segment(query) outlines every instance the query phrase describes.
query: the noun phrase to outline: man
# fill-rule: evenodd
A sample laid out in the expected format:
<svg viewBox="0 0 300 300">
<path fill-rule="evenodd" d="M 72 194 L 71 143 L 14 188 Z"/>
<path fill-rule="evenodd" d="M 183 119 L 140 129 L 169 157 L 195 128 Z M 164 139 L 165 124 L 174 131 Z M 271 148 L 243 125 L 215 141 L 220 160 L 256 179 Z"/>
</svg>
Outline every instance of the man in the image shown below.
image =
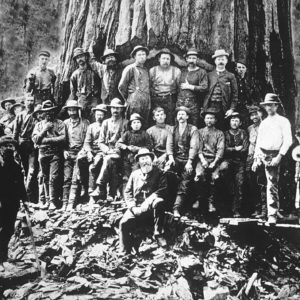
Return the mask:
<svg viewBox="0 0 300 300">
<path fill-rule="evenodd" d="M 266 181 L 264 171 L 261 165 L 254 174 L 251 169 L 254 161 L 254 155 L 257 137 L 259 127 L 261 123 L 262 119 L 263 113 L 260 107 L 252 105 L 248 108 L 250 120 L 254 123 L 248 127 L 249 144 L 248 153 L 246 164 L 247 188 L 247 194 L 249 197 L 251 203 L 255 209 L 254 213 L 251 215 L 257 218 L 264 218 L 267 216 L 266 205 L 266 196 L 265 189 Z"/>
<path fill-rule="evenodd" d="M 122 114 L 125 107 L 120 99 L 116 98 L 111 101 L 111 103 L 109 106 L 111 109 L 111 118 L 104 120 L 100 130 L 99 139 L 99 147 L 104 156 L 102 166 L 98 177 L 96 182 L 97 186 L 95 190 L 89 196 L 96 197 L 100 197 L 100 200 L 106 200 L 107 192 L 107 184 L 109 184 L 109 196 L 113 198 L 116 196 L 118 181 L 118 173 L 117 168 L 120 162 L 120 150 L 116 146 L 117 142 L 125 131 L 127 122 L 123 117 Z"/>
<path fill-rule="evenodd" d="M 177 67 L 171 65 L 174 61 L 175 57 L 169 49 L 165 48 L 160 50 L 156 56 L 157 60 L 158 58 L 159 65 L 151 68 L 149 72 L 150 76 L 150 86 L 151 92 L 152 108 L 159 106 L 164 108 L 167 116 L 166 121 L 167 124 L 174 125 L 174 117 L 176 103 L 177 99 L 177 95 L 179 90 L 179 83 L 181 72 Z"/>
<path fill-rule="evenodd" d="M 230 122 L 230 129 L 225 132 L 225 146 L 224 161 L 221 163 L 220 170 L 228 174 L 226 182 L 231 187 L 231 191 L 233 198 L 232 209 L 234 218 L 237 218 L 241 216 L 241 211 L 243 199 L 243 187 L 245 170 L 245 166 L 249 143 L 248 137 L 246 131 L 240 128 L 242 123 L 241 117 L 239 113 L 235 112 L 230 115 L 229 124 Z"/>
<path fill-rule="evenodd" d="M 96 187 L 96 179 L 99 174 L 103 159 L 103 154 L 100 149 L 98 141 L 102 124 L 107 114 L 107 109 L 105 104 L 100 104 L 91 110 L 95 113 L 95 122 L 88 126 L 83 148 L 79 153 L 77 158 L 78 162 L 79 172 L 79 177 L 84 186 L 86 185 L 85 181 L 89 180 L 88 187 L 89 185 L 88 192 L 92 193 Z M 89 166 L 89 176 L 88 179 L 85 173 L 85 169 L 88 164 Z"/>
<path fill-rule="evenodd" d="M 39 162 L 43 177 L 46 197 L 51 202 L 45 205 L 50 209 L 54 209 L 62 205 L 59 201 L 60 189 L 60 183 L 63 160 L 63 151 L 66 139 L 66 131 L 64 122 L 56 118 L 57 108 L 50 99 L 43 102 L 41 110 L 44 114 L 44 119 L 36 124 L 33 131 L 32 138 L 34 144 L 39 150 Z"/>
<path fill-rule="evenodd" d="M 154 154 L 147 149 L 141 148 L 135 158 L 139 165 L 139 169 L 135 170 L 131 174 L 125 190 L 124 197 L 128 208 L 120 222 L 120 248 L 122 255 L 130 254 L 133 246 L 132 231 L 134 229 L 145 224 L 146 219 L 154 219 L 154 236 L 157 240 L 160 246 L 166 246 L 166 242 L 163 236 L 164 208 L 164 202 L 166 199 L 167 193 L 166 195 L 167 186 L 165 177 L 162 171 L 153 165 Z"/>
<path fill-rule="evenodd" d="M 31 93 L 35 98 L 35 104 L 42 104 L 42 102 L 49 99 L 54 102 L 54 90 L 55 86 L 56 76 L 53 70 L 52 70 L 47 67 L 49 62 L 50 56 L 50 52 L 44 50 L 39 53 L 39 61 L 38 66 L 29 71 L 29 72 L 25 79 L 25 84 L 24 88 L 26 93 Z"/>
<path fill-rule="evenodd" d="M 38 201 L 37 196 L 37 192 L 38 188 L 37 186 L 38 164 L 38 150 L 34 146 L 32 139 L 32 134 L 36 123 L 37 123 L 33 116 L 35 102 L 35 98 L 30 94 L 26 94 L 25 99 L 25 109 L 20 114 L 16 116 L 14 123 L 13 139 L 18 142 L 19 146 L 19 151 L 23 167 L 24 167 L 26 179 L 26 188 L 28 200 L 35 203 Z"/>
<path fill-rule="evenodd" d="M 164 169 L 166 163 L 168 158 L 166 150 L 167 139 L 169 135 L 173 133 L 173 126 L 169 125 L 165 123 L 166 118 L 166 114 L 164 108 L 157 106 L 153 111 L 153 120 L 154 120 L 156 124 L 148 129 L 147 128 L 147 132 L 150 136 L 151 137 L 154 148 L 154 153 L 157 159 L 156 164 L 162 169 Z"/>
<path fill-rule="evenodd" d="M 256 92 L 255 94 L 255 89 L 250 83 L 246 77 L 247 70 L 246 61 L 243 59 L 241 59 L 236 62 L 236 67 L 237 77 L 236 75 L 238 90 L 238 103 L 237 101 L 236 111 L 240 113 L 243 119 L 245 124 L 244 127 L 246 128 L 249 123 L 247 106 L 250 106 L 255 104 L 257 97 Z"/>
<path fill-rule="evenodd" d="M 0 138 L 0 180 L 1 184 L 0 195 L 0 272 L 4 271 L 3 263 L 8 259 L 8 246 L 10 239 L 14 232 L 14 227 L 17 215 L 20 205 L 20 200 L 27 201 L 24 183 L 24 179 L 21 166 L 14 161 L 14 154 L 17 144 L 11 137 L 4 136 Z"/>
<path fill-rule="evenodd" d="M 279 205 L 278 186 L 280 171 L 280 164 L 282 159 L 285 155 L 292 144 L 291 126 L 289 120 L 277 113 L 278 108 L 281 104 L 277 94 L 269 93 L 265 96 L 264 102 L 259 103 L 264 106 L 268 116 L 260 123 L 258 131 L 257 139 L 254 156 L 254 162 L 251 169 L 255 172 L 260 164 L 264 163 L 267 182 L 267 202 L 268 222 L 271 224 L 276 224 Z"/>
<path fill-rule="evenodd" d="M 69 211 L 73 209 L 75 205 L 75 201 L 78 198 L 80 190 L 79 191 L 78 173 L 77 156 L 83 146 L 87 130 L 89 123 L 86 119 L 80 118 L 79 111 L 82 109 L 80 105 L 78 105 L 76 100 L 68 100 L 64 108 L 68 112 L 69 118 L 64 121 L 66 130 L 66 147 L 64 151 L 64 173 L 63 196 L 63 210 L 65 209 Z M 84 178 L 86 179 L 83 183 L 84 198 L 88 197 L 88 167 L 86 170 Z"/>
<path fill-rule="evenodd" d="M 92 44 L 89 50 L 90 58 L 90 64 L 93 70 L 97 73 L 101 80 L 101 100 L 104 105 L 109 105 L 112 99 L 117 98 L 121 98 L 120 91 L 119 93 L 118 87 L 122 74 L 123 68 L 119 61 L 119 54 L 111 49 L 106 49 L 101 59 L 102 63 L 96 61 L 94 54 L 92 50 Z"/>
<path fill-rule="evenodd" d="M 167 141 L 167 147 L 168 161 L 166 167 L 170 168 L 172 165 L 179 177 L 179 181 L 176 199 L 173 208 L 174 218 L 180 218 L 180 213 L 184 205 L 190 189 L 193 176 L 193 171 L 194 167 L 193 164 L 197 153 L 199 141 L 199 137 L 197 128 L 187 122 L 189 117 L 190 112 L 188 108 L 182 106 L 176 108 L 178 125 L 177 123 L 172 134 Z"/>
<path fill-rule="evenodd" d="M 75 48 L 73 54 L 73 59 L 76 63 L 78 67 L 72 74 L 70 80 L 70 89 L 71 93 L 69 99 L 73 100 L 77 100 L 79 105 L 82 107 L 82 116 L 89 120 L 92 118 L 91 113 L 91 109 L 97 105 L 100 101 L 99 97 L 100 89 L 100 79 L 96 73 L 88 62 L 89 56 L 89 52 L 84 51 L 82 48 Z"/>
<path fill-rule="evenodd" d="M 151 106 L 150 100 L 149 77 L 149 73 L 147 69 L 144 65 L 146 61 L 149 52 L 148 48 L 139 45 L 135 47 L 131 53 L 131 57 L 135 59 L 134 63 L 127 66 L 123 71 L 121 79 L 119 85 L 119 90 L 122 96 L 127 104 L 127 109 L 126 111 L 127 119 L 129 119 L 132 113 L 137 113 L 141 115 L 145 121 L 145 127 L 147 128 L 148 122 Z"/>
<path fill-rule="evenodd" d="M 185 106 L 189 108 L 191 112 L 190 121 L 191 124 L 197 127 L 200 125 L 200 119 L 199 121 L 200 113 L 200 107 L 202 106 L 204 93 L 208 90 L 208 81 L 207 74 L 205 70 L 197 66 L 197 60 L 199 56 L 199 53 L 196 49 L 192 48 L 187 51 L 185 58 L 187 62 L 188 66 L 181 72 L 180 81 L 180 88 L 178 96 L 177 106 Z"/>
<path fill-rule="evenodd" d="M 225 127 L 224 121 L 224 117 L 227 118 L 232 114 L 236 107 L 238 100 L 238 92 L 236 79 L 233 73 L 228 72 L 226 69 L 226 65 L 228 62 L 228 58 L 229 54 L 223 49 L 219 50 L 216 50 L 212 57 L 214 60 L 216 67 L 216 69 L 208 73 L 209 90 L 204 100 L 203 107 L 204 112 L 209 108 L 216 108 L 219 112 L 218 116 L 219 124 L 220 129 Z"/>
<path fill-rule="evenodd" d="M 12 107 L 16 102 L 17 101 L 13 98 L 7 98 L 1 102 L 1 106 L 4 111 L 5 112 L 1 115 L 0 124 L 3 124 L 4 131 L 5 129 L 14 119 L 15 118 L 14 114 L 11 113 L 11 109 Z"/>
<path fill-rule="evenodd" d="M 196 167 L 196 171 L 195 182 L 199 182 L 197 185 L 197 198 L 204 198 L 208 203 L 208 212 L 212 213 L 216 211 L 216 189 L 217 181 L 221 178 L 220 165 L 224 154 L 225 144 L 225 140 L 224 133 L 220 130 L 216 129 L 215 125 L 217 120 L 216 116 L 218 112 L 212 108 L 203 113 L 204 120 L 206 127 L 199 129 L 199 149 L 198 153 L 199 161 Z M 195 202 L 194 207 L 195 208 L 199 207 L 200 203 Z M 204 204 L 201 200 L 201 207 Z"/>
</svg>

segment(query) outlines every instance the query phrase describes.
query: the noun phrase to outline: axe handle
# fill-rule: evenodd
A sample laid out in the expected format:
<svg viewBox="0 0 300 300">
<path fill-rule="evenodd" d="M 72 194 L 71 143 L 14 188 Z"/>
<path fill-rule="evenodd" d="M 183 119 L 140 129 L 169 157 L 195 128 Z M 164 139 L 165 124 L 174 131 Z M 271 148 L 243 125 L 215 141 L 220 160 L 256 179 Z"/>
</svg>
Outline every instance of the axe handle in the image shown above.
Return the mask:
<svg viewBox="0 0 300 300">
<path fill-rule="evenodd" d="M 298 209 L 299 209 L 300 203 L 300 194 L 299 187 L 300 189 L 299 181 L 298 179 L 296 189 L 295 204 L 295 208 Z"/>
</svg>

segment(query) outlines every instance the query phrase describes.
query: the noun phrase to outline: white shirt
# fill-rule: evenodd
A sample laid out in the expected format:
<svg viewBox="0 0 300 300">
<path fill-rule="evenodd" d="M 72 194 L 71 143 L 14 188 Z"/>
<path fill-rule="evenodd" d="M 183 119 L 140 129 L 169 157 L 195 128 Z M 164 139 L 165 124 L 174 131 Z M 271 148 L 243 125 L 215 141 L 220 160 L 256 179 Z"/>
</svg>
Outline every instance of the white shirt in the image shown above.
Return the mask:
<svg viewBox="0 0 300 300">
<path fill-rule="evenodd" d="M 261 153 L 260 149 L 278 151 L 281 155 L 285 155 L 292 144 L 292 140 L 291 125 L 288 119 L 282 116 L 276 114 L 273 116 L 269 116 L 261 122 L 260 126 L 259 126 L 257 139 L 254 157 L 258 157 Z"/>
</svg>

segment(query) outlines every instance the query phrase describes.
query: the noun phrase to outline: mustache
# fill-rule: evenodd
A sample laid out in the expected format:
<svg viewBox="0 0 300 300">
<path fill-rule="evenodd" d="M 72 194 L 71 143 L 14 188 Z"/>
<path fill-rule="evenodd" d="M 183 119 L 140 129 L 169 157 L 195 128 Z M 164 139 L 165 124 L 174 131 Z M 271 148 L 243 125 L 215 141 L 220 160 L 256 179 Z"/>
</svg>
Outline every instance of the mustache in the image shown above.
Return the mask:
<svg viewBox="0 0 300 300">
<path fill-rule="evenodd" d="M 141 163 L 142 168 L 143 167 L 145 166 L 149 166 L 153 165 L 149 162 L 143 162 L 145 163 Z"/>
</svg>

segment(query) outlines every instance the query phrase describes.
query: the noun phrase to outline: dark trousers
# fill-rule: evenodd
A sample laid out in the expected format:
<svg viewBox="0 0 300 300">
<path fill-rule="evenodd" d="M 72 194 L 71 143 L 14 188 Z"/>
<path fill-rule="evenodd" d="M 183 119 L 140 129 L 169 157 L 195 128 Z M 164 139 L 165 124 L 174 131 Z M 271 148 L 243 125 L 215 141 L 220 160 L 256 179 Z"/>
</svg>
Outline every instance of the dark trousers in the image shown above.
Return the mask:
<svg viewBox="0 0 300 300">
<path fill-rule="evenodd" d="M 91 109 L 96 106 L 100 103 L 100 99 L 97 97 L 92 95 L 78 94 L 78 102 L 82 107 L 82 112 L 81 110 L 82 117 L 88 119 L 91 123 L 95 121 L 94 116 Z"/>
<path fill-rule="evenodd" d="M 37 91 L 34 95 L 35 101 L 35 105 L 40 104 L 47 100 L 51 100 L 54 104 L 55 103 L 53 93 L 52 95 L 51 89 L 46 89 L 48 90 L 41 90 Z"/>
<path fill-rule="evenodd" d="M 41 170 L 43 175 L 46 195 L 49 195 L 49 200 L 57 206 L 59 202 L 60 188 L 61 172 L 62 168 L 61 168 L 63 161 L 63 154 L 61 153 L 55 153 L 57 154 L 48 155 L 39 157 L 39 161 Z"/>
<path fill-rule="evenodd" d="M 0 209 L 0 263 L 4 262 L 7 260 L 8 252 L 8 245 L 12 235 L 13 235 L 14 231 L 14 227 L 17 215 L 19 208 L 19 202 L 16 201 L 16 199 L 1 199 L 2 208 L 1 206 Z"/>
<path fill-rule="evenodd" d="M 96 184 L 98 184 L 100 189 L 100 198 L 102 199 L 106 199 L 107 191 L 107 185 L 109 185 L 109 194 L 111 197 L 115 197 L 116 195 L 118 183 L 118 171 L 117 171 L 119 164 L 120 159 L 113 155 L 105 155 L 103 158 L 103 163 L 101 168 L 100 173 L 97 179 Z"/>
<path fill-rule="evenodd" d="M 176 94 L 168 94 L 164 96 L 152 96 L 151 99 L 152 105 L 152 109 L 159 106 L 163 108 L 164 108 L 166 115 L 166 121 L 165 119 L 166 124 L 173 125 L 175 124 L 175 112 L 177 96 Z"/>
<path fill-rule="evenodd" d="M 126 251 L 124 252 L 130 253 L 133 245 L 132 231 L 136 228 L 146 225 L 145 224 L 149 219 L 154 221 L 154 235 L 158 235 L 163 233 L 164 214 L 163 199 L 161 198 L 150 196 L 138 207 L 134 207 L 126 211 L 121 220 L 119 225 L 120 231 L 119 235 L 120 239 L 120 245 L 121 251 Z"/>
<path fill-rule="evenodd" d="M 183 160 L 175 158 L 175 165 L 174 170 L 177 174 L 179 177 L 179 181 L 178 185 L 177 194 L 173 208 L 174 209 L 176 209 L 180 211 L 185 203 L 187 196 L 187 195 L 190 191 L 194 173 L 188 174 L 185 170 L 185 166 L 187 162 L 187 160 Z"/>
<path fill-rule="evenodd" d="M 231 189 L 231 193 L 233 197 L 232 207 L 232 211 L 235 213 L 240 213 L 243 200 L 243 188 L 245 173 L 245 162 L 240 160 L 237 160 L 230 159 L 223 161 L 220 166 L 220 171 L 226 174 L 225 179 L 226 182 Z M 233 180 L 230 179 L 232 178 Z"/>
<path fill-rule="evenodd" d="M 23 167 L 24 167 L 26 178 L 26 188 L 28 199 L 29 201 L 34 202 L 38 202 L 38 188 L 37 179 L 39 166 L 38 163 L 38 150 L 34 148 L 32 141 L 24 141 L 20 143 L 19 150 L 20 155 Z"/>
</svg>

